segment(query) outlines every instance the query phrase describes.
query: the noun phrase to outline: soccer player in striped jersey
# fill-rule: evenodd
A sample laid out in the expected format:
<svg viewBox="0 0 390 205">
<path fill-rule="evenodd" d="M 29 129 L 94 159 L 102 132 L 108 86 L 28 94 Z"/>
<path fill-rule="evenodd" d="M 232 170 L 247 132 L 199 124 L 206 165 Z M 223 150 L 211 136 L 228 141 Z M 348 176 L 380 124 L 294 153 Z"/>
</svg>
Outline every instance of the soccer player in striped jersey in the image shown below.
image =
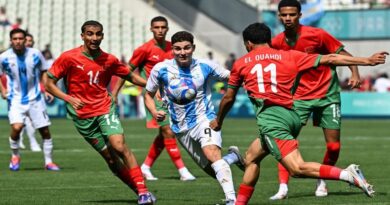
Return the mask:
<svg viewBox="0 0 390 205">
<path fill-rule="evenodd" d="M 335 66 L 325 65 L 321 65 L 315 69 L 311 69 L 300 72 L 296 80 L 297 87 L 293 88 L 294 98 L 294 109 L 299 114 L 302 124 L 305 126 L 310 116 L 313 116 L 313 125 L 322 128 L 326 144 L 326 151 L 322 163 L 328 165 L 335 165 L 338 159 L 340 151 L 340 130 L 341 126 L 340 105 L 340 87 Z M 299 24 L 299 20 L 301 16 L 301 6 L 299 2 L 295 0 L 282 0 L 278 6 L 280 20 L 286 29 L 272 39 L 272 48 L 283 50 L 297 50 L 302 52 L 324 54 L 336 53 L 351 56 L 344 48 L 343 44 L 328 33 L 320 28 L 316 28 Z M 282 199 L 287 197 L 289 176 L 287 171 L 279 162 L 279 191 L 269 199 L 274 200 Z M 360 76 L 356 65 L 350 65 L 351 77 L 348 84 L 353 88 L 360 86 Z M 325 181 L 319 178 L 315 193 L 316 197 L 323 197 L 328 195 Z"/>
<path fill-rule="evenodd" d="M 26 120 L 26 118 L 30 118 L 34 127 L 39 130 L 43 140 L 43 150 L 45 162 L 45 169 L 53 171 L 61 170 L 52 160 L 53 143 L 49 129 L 50 121 L 46 111 L 46 105 L 41 91 L 40 84 L 41 75 L 47 71 L 44 58 L 39 50 L 33 48 L 29 48 L 25 46 L 27 32 L 21 29 L 15 29 L 10 31 L 11 47 L 0 55 L 0 73 L 5 72 L 7 79 L 7 89 L 1 87 L 2 93 L 6 92 L 9 109 L 8 114 L 11 127 L 11 131 L 9 141 L 12 152 L 12 156 L 10 162 L 9 167 L 11 171 L 18 171 L 20 168 L 20 134 Z"/>
<path fill-rule="evenodd" d="M 302 126 L 299 116 L 293 109 L 293 97 L 290 91 L 299 72 L 316 67 L 323 64 L 344 65 L 375 65 L 385 63 L 387 52 L 377 53 L 368 58 L 352 57 L 344 55 L 332 54 L 325 55 L 315 54 L 309 54 L 293 50 L 287 51 L 276 50 L 270 47 L 271 39 L 271 31 L 265 24 L 255 23 L 248 26 L 243 32 L 243 40 L 248 53 L 235 62 L 229 79 L 227 91 L 221 101 L 216 120 L 212 121 L 210 125 L 214 130 L 220 130 L 226 115 L 233 105 L 239 88 L 243 85 L 254 107 L 260 135 L 249 147 L 245 157 L 246 167 L 242 182 L 239 188 L 236 205 L 248 204 L 260 174 L 260 162 L 269 154 L 273 155 L 289 172 L 294 177 L 318 178 L 345 181 L 363 190 L 368 196 L 372 197 L 374 192 L 371 185 L 367 183 L 360 169 L 354 163 L 343 170 L 331 165 L 325 165 L 314 162 L 305 162 L 299 151 L 297 137 Z"/>
<path fill-rule="evenodd" d="M 158 128 L 159 131 L 149 149 L 149 151 L 141 167 L 144 177 L 148 180 L 159 180 L 151 173 L 151 168 L 165 147 L 167 152 L 178 171 L 180 175 L 180 180 L 185 181 L 190 181 L 196 179 L 185 166 L 181 156 L 180 151 L 177 145 L 174 133 L 172 131 L 169 126 L 169 119 L 159 122 L 156 121 L 151 114 L 147 110 L 147 121 L 146 128 Z M 133 71 L 137 69 L 145 74 L 147 79 L 154 65 L 166 59 L 172 58 L 171 46 L 171 42 L 166 41 L 166 36 L 169 29 L 167 19 L 162 16 L 156 16 L 151 21 L 151 27 L 150 29 L 153 34 L 153 38 L 135 50 L 129 62 L 130 66 Z M 113 90 L 113 95 L 116 96 L 123 84 L 124 80 L 119 80 L 116 86 Z M 156 95 L 155 102 L 159 109 L 162 109 L 166 111 L 159 96 Z"/>
<path fill-rule="evenodd" d="M 238 151 L 234 152 L 232 150 L 222 158 L 221 153 L 222 140 L 221 136 L 221 132 L 210 129 L 209 122 L 215 118 L 215 112 L 211 100 L 211 84 L 212 78 L 225 81 L 229 78 L 230 72 L 226 69 L 219 65 L 206 60 L 196 59 L 192 57 L 195 47 L 193 43 L 193 35 L 186 31 L 182 31 L 174 34 L 171 39 L 172 44 L 174 59 L 169 59 L 159 63 L 154 66 L 146 85 L 145 104 L 149 110 L 158 121 L 165 120 L 167 114 L 165 111 L 156 109 L 153 98 L 158 90 L 166 103 L 170 114 L 170 126 L 179 141 L 197 164 L 208 174 L 218 180 L 225 194 L 226 200 L 226 204 L 234 204 L 236 199 L 230 166 L 229 165 L 235 163 L 238 165 L 244 163 Z M 167 90 L 172 81 L 178 80 L 186 80 L 192 82 L 196 91 L 196 96 L 191 100 L 185 104 L 179 103 L 167 97 Z"/>
<path fill-rule="evenodd" d="M 138 196 L 138 204 L 154 204 L 155 199 L 146 186 L 141 170 L 133 153 L 126 145 L 122 126 L 118 118 L 113 99 L 107 90 L 107 87 L 113 75 L 123 78 L 130 81 L 139 86 L 145 86 L 145 80 L 138 75 L 132 73 L 128 67 L 120 62 L 116 57 L 101 50 L 100 45 L 104 36 L 103 29 L 103 25 L 96 21 L 86 21 L 81 28 L 81 38 L 84 42 L 84 45 L 65 52 L 53 63 L 46 76 L 47 80 L 45 85 L 47 90 L 57 97 L 67 102 L 67 107 L 68 115 L 72 117 L 75 126 L 78 131 L 91 146 L 103 157 L 111 171 L 135 192 Z M 66 86 L 66 93 L 56 86 L 57 81 L 63 78 Z"/>
</svg>

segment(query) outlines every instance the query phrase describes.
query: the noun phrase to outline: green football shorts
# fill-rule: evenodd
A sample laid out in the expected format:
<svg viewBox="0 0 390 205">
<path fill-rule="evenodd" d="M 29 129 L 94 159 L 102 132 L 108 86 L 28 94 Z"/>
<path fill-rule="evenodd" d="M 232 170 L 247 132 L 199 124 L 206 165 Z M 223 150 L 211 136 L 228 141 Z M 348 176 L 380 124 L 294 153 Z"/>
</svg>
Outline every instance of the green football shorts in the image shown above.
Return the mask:
<svg viewBox="0 0 390 205">
<path fill-rule="evenodd" d="M 302 125 L 306 125 L 309 118 L 312 113 L 313 117 L 313 125 L 328 129 L 333 129 L 340 130 L 341 124 L 340 103 L 329 103 L 329 101 L 321 99 L 315 99 L 313 100 L 298 100 L 294 101 L 294 109 L 300 117 Z"/>
<path fill-rule="evenodd" d="M 280 106 L 271 106 L 269 107 L 258 107 L 259 111 L 255 113 L 257 113 L 257 124 L 259 128 L 260 134 L 260 139 L 262 146 L 267 148 L 271 155 L 272 155 L 279 161 L 283 157 L 281 153 L 284 150 L 279 150 L 278 140 L 294 140 L 298 137 L 301 127 L 299 116 L 293 111 Z"/>
<path fill-rule="evenodd" d="M 81 119 L 73 117 L 73 121 L 75 126 L 77 130 L 84 138 L 95 150 L 99 152 L 105 149 L 108 141 L 109 136 L 116 134 L 123 134 L 123 129 L 118 117 L 118 115 L 115 110 L 115 104 L 111 104 L 110 113 L 102 115 L 85 119 Z"/>
</svg>

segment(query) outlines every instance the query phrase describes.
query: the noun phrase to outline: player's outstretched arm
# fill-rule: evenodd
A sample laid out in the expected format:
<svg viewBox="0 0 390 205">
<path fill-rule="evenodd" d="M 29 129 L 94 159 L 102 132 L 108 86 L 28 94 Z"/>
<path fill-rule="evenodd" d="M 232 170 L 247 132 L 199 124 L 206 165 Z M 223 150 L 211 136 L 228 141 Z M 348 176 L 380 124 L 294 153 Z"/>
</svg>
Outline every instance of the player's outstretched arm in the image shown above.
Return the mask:
<svg viewBox="0 0 390 205">
<path fill-rule="evenodd" d="M 127 80 L 131 82 L 136 85 L 143 87 L 147 86 L 146 85 L 146 80 L 141 77 L 141 76 L 133 72 L 131 72 L 130 75 L 124 77 L 123 79 Z"/>
<path fill-rule="evenodd" d="M 361 83 L 361 79 L 358 68 L 356 65 L 350 65 L 348 66 L 351 72 L 351 76 L 348 81 L 348 85 L 351 86 L 352 90 L 354 88 L 359 88 Z M 344 49 L 342 49 L 339 54 L 348 56 L 352 56 L 349 52 Z"/>
<path fill-rule="evenodd" d="M 210 122 L 210 128 L 211 128 L 216 131 L 218 131 L 221 129 L 224 119 L 226 115 L 229 111 L 233 105 L 235 101 L 237 92 L 238 89 L 228 88 L 221 101 L 219 106 L 219 110 L 216 119 Z"/>
<path fill-rule="evenodd" d="M 376 53 L 369 57 L 355 57 L 337 54 L 333 54 L 323 55 L 320 60 L 319 64 L 323 64 L 342 65 L 346 65 L 344 66 L 351 65 L 374 66 L 380 64 L 384 64 L 386 60 L 386 55 L 389 55 L 389 53 L 385 51 L 380 52 Z"/>
<path fill-rule="evenodd" d="M 53 78 L 48 77 L 47 73 L 45 72 L 43 75 L 43 80 L 46 91 L 49 92 L 58 98 L 59 98 L 71 104 L 74 109 L 79 109 L 83 107 L 84 105 L 84 101 L 83 103 L 80 99 L 72 97 L 63 92 L 60 88 L 58 88 L 56 84 L 58 80 Z"/>
<path fill-rule="evenodd" d="M 144 96 L 145 105 L 150 112 L 157 121 L 163 121 L 165 118 L 166 114 L 163 110 L 157 111 L 154 100 L 155 92 L 146 91 L 146 92 Z"/>
<path fill-rule="evenodd" d="M 113 96 L 115 103 L 119 102 L 118 101 L 118 94 L 121 89 L 123 86 L 125 82 L 125 80 L 121 78 L 119 78 L 117 82 L 114 86 L 111 92 Z"/>
</svg>

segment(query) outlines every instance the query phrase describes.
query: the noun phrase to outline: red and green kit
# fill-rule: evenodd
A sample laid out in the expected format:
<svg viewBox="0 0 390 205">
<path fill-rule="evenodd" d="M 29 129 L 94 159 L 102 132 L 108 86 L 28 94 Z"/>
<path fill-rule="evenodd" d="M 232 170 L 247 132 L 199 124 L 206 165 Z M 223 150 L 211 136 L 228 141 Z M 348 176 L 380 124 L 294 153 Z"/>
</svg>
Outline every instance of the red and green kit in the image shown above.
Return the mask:
<svg viewBox="0 0 390 205">
<path fill-rule="evenodd" d="M 94 58 L 83 52 L 82 47 L 80 47 L 64 52 L 54 63 L 48 72 L 49 77 L 56 79 L 60 79 L 63 78 L 66 89 L 66 93 L 71 97 L 78 98 L 86 104 L 80 109 L 74 110 L 71 106 L 67 106 L 69 114 L 80 119 L 84 119 L 109 113 L 111 105 L 112 99 L 107 90 L 107 87 L 113 75 L 121 77 L 130 75 L 130 69 L 119 61 L 115 56 L 101 51 L 100 55 Z"/>
<path fill-rule="evenodd" d="M 327 100 L 336 103 L 340 102 L 340 87 L 335 67 L 325 65 L 321 65 L 316 68 L 303 71 L 297 76 L 297 87 L 293 90 L 294 94 L 294 100 L 306 100 L 331 98 Z M 339 53 L 344 47 L 341 42 L 325 31 L 319 28 L 300 25 L 297 32 L 297 38 L 294 42 L 288 43 L 284 32 L 277 35 L 272 41 L 272 47 L 276 49 L 285 50 L 296 50 L 311 54 L 320 54 L 324 55 L 334 53 Z"/>
</svg>

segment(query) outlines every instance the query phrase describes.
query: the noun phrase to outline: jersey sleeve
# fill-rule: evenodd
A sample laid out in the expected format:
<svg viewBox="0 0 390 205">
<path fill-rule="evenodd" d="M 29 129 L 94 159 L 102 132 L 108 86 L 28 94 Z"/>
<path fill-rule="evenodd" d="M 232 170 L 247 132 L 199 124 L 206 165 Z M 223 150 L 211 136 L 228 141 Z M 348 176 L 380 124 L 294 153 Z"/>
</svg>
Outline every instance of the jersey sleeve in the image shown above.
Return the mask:
<svg viewBox="0 0 390 205">
<path fill-rule="evenodd" d="M 119 61 L 120 60 L 115 57 L 113 57 L 113 62 L 111 66 L 112 67 L 113 75 L 115 75 L 121 77 L 126 76 L 130 74 L 130 70 L 129 67 L 128 67 L 124 64 Z"/>
<path fill-rule="evenodd" d="M 68 58 L 66 54 L 62 54 L 59 58 L 56 59 L 51 67 L 48 71 L 48 73 L 49 77 L 57 79 L 57 80 L 62 78 L 67 75 L 68 71 L 70 68 L 70 64 Z"/>
<path fill-rule="evenodd" d="M 219 80 L 223 81 L 227 81 L 228 80 L 230 75 L 230 71 L 226 69 L 222 66 L 220 64 L 209 61 L 208 64 L 211 68 L 212 70 L 211 75 Z"/>
<path fill-rule="evenodd" d="M 146 57 L 147 57 L 147 53 L 145 49 L 143 47 L 139 47 L 134 51 L 132 56 L 129 62 L 129 63 L 134 69 L 138 67 L 144 62 Z"/>
<path fill-rule="evenodd" d="M 317 67 L 321 58 L 321 55 L 319 54 L 311 54 L 300 52 L 301 51 L 290 50 L 291 57 L 295 62 L 297 70 L 300 71 L 308 69 L 315 67 Z"/>
<path fill-rule="evenodd" d="M 243 81 L 242 77 L 241 76 L 241 68 L 238 61 L 236 61 L 233 65 L 230 75 L 230 77 L 228 83 L 228 87 L 233 88 L 235 89 L 240 87 Z"/>
<path fill-rule="evenodd" d="M 158 90 L 159 86 L 159 64 L 156 64 L 151 71 L 150 75 L 147 81 L 147 83 L 145 87 L 146 90 L 150 92 L 156 92 Z"/>
<path fill-rule="evenodd" d="M 37 55 L 40 61 L 40 63 L 39 67 L 40 71 L 47 71 L 48 69 L 46 60 L 41 53 L 42 52 L 37 52 Z"/>
<path fill-rule="evenodd" d="M 330 34 L 327 32 L 321 29 L 318 35 L 321 41 L 321 45 L 326 48 L 329 52 L 330 53 L 339 53 L 344 47 L 344 45 L 338 40 Z"/>
</svg>

